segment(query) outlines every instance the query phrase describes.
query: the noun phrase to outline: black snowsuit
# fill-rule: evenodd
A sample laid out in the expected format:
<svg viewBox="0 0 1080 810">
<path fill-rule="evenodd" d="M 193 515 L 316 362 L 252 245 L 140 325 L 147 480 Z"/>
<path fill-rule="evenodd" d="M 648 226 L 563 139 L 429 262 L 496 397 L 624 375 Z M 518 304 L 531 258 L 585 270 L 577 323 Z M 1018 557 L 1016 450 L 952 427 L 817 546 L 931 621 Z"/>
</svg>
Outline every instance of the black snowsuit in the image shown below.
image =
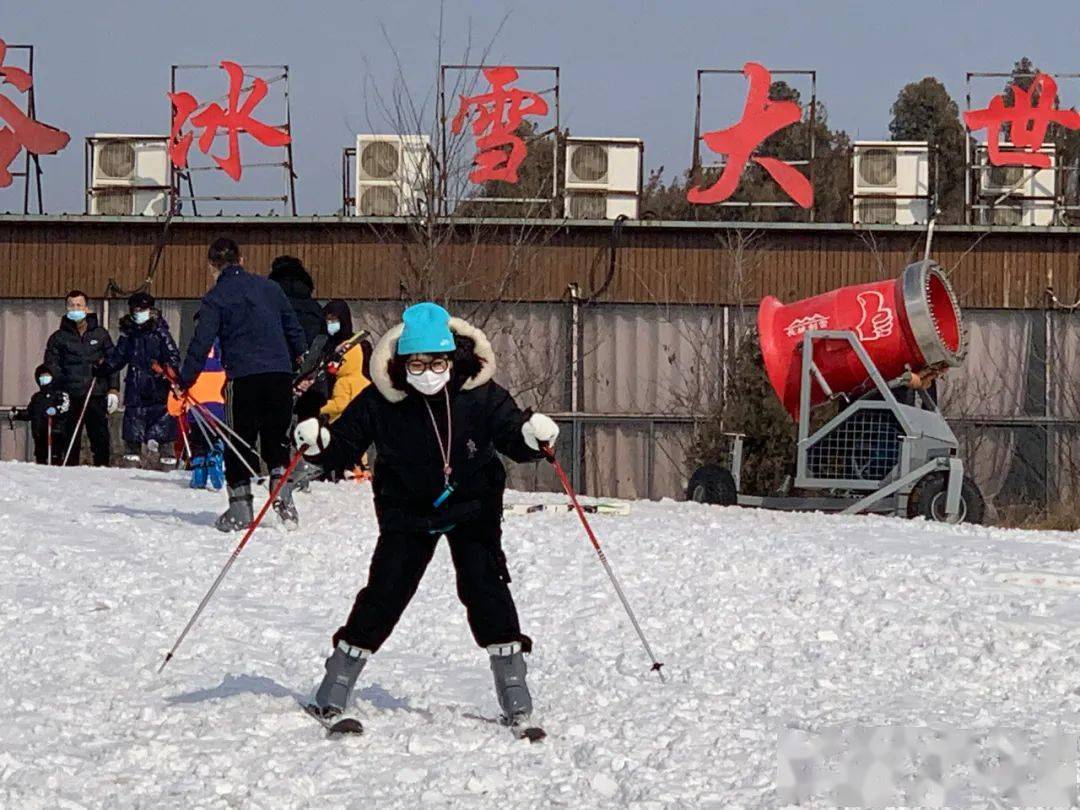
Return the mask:
<svg viewBox="0 0 1080 810">
<path fill-rule="evenodd" d="M 180 356 L 167 324 L 158 310 L 152 310 L 150 319 L 144 324 L 136 324 L 130 314 L 120 319 L 120 337 L 116 345 L 108 353 L 98 373 L 116 373 L 126 365 L 124 397 L 123 437 L 129 451 L 137 452 L 142 443 L 155 439 L 164 447 L 176 439 L 176 420 L 167 412 L 167 402 L 170 386 L 167 380 L 153 371 L 151 366 L 154 362 L 173 369 L 179 369 Z"/>
<path fill-rule="evenodd" d="M 94 368 L 114 344 L 107 330 L 99 325 L 96 314 L 90 313 L 85 318 L 86 329 L 81 336 L 75 323 L 64 317 L 58 330 L 51 335 L 46 345 L 44 363 L 52 372 L 55 386 L 67 393 L 71 399 L 72 417 L 68 420 L 69 430 L 64 439 L 65 449 L 71 438 L 70 430 L 74 428 L 91 385 L 93 389 L 84 419 L 84 425 L 89 436 L 94 466 L 109 466 L 110 442 L 106 397 L 108 390 L 119 390 L 120 384 L 118 371 L 106 377 L 95 377 Z M 78 465 L 82 430 L 81 426 L 68 461 L 69 466 Z"/>
<path fill-rule="evenodd" d="M 390 331 L 375 348 L 371 363 L 373 385 L 365 389 L 330 427 L 331 442 L 315 462 L 326 467 L 352 466 L 373 442 L 376 449 L 373 477 L 373 492 L 380 534 L 371 562 L 367 586 L 359 592 L 347 622 L 333 638 L 375 652 L 388 637 L 417 588 L 441 535 L 446 534 L 456 572 L 458 596 L 465 606 L 474 639 L 482 647 L 525 639 L 508 585 L 510 578 L 501 544 L 501 525 L 506 474 L 497 452 L 523 463 L 543 457 L 524 443 L 521 428 L 527 417 L 504 388 L 491 381 L 495 360 L 484 333 L 456 319 L 450 323 L 457 341 L 453 378 L 445 391 L 426 398 L 404 383 L 402 373 L 389 371 L 401 326 Z M 446 489 L 439 439 L 447 442 L 447 396 L 451 413 L 450 467 L 453 492 L 440 507 L 433 504 Z"/>
<path fill-rule="evenodd" d="M 325 320 L 322 307 L 312 297 L 314 290 L 314 283 L 310 275 L 298 261 L 294 264 L 286 264 L 271 272 L 268 278 L 280 286 L 291 304 L 305 335 L 309 348 L 317 335 L 325 333 Z"/>
<path fill-rule="evenodd" d="M 29 421 L 34 445 L 35 463 L 61 465 L 66 447 L 63 440 L 67 434 L 67 421 L 71 416 L 71 399 L 67 393 L 59 389 L 54 382 L 42 387 L 31 398 L 26 408 L 16 410 L 12 416 L 14 420 Z M 50 415 L 52 419 L 52 459 L 49 458 L 49 445 Z"/>
</svg>

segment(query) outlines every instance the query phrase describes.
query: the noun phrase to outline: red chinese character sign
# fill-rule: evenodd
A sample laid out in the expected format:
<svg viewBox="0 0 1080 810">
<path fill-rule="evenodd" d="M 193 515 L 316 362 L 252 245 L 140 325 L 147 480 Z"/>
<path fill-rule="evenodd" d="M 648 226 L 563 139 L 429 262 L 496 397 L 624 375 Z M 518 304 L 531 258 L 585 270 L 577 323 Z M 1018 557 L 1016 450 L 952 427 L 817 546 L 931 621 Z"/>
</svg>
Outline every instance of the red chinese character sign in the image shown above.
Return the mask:
<svg viewBox="0 0 1080 810">
<path fill-rule="evenodd" d="M 0 188 L 10 186 L 14 180 L 9 168 L 23 148 L 33 155 L 53 154 L 64 148 L 70 141 L 69 134 L 34 119 L 14 102 L 0 93 L 0 154 Z M 20 94 L 27 94 L 33 86 L 33 79 L 30 73 L 20 68 L 3 65 L 8 50 L 5 42 L 0 39 L 0 85 L 10 85 Z"/>
<path fill-rule="evenodd" d="M 1057 84 L 1051 76 L 1037 73 L 1028 89 L 1012 83 L 1013 106 L 1006 106 L 1005 94 L 995 95 L 985 109 L 964 112 L 964 119 L 969 131 L 987 130 L 987 152 L 990 162 L 995 166 L 1016 165 L 1033 168 L 1049 168 L 1051 164 L 1050 156 L 1040 151 L 1045 140 L 1050 124 L 1055 123 L 1070 129 L 1080 129 L 1080 114 L 1074 110 L 1057 110 Z M 1008 125 L 1012 143 L 1019 150 L 1001 150 L 1002 129 Z"/>
<path fill-rule="evenodd" d="M 268 85 L 264 79 L 257 77 L 253 80 L 247 96 L 242 103 L 240 98 L 243 91 L 244 71 L 239 64 L 224 60 L 221 65 L 228 75 L 227 110 L 215 102 L 202 106 L 190 92 L 168 93 L 174 109 L 170 135 L 169 152 L 173 164 L 179 168 L 187 168 L 189 151 L 196 134 L 191 130 L 184 132 L 184 126 L 190 120 L 191 127 L 202 130 L 198 140 L 198 149 L 205 154 L 209 153 L 219 129 L 226 131 L 228 142 L 228 154 L 224 157 L 210 155 L 215 163 L 234 181 L 240 181 L 243 168 L 240 155 L 239 134 L 243 132 L 249 134 L 259 143 L 268 147 L 284 147 L 292 141 L 289 133 L 254 118 L 254 110 L 268 94 Z"/>
<path fill-rule="evenodd" d="M 452 122 L 452 133 L 460 134 L 470 114 L 475 112 L 471 127 L 478 151 L 473 160 L 475 168 L 469 174 L 470 181 L 479 184 L 493 180 L 514 184 L 518 182 L 518 170 L 527 155 L 527 147 L 516 131 L 526 116 L 542 117 L 548 115 L 548 103 L 537 93 L 507 86 L 519 79 L 518 69 L 508 66 L 482 68 L 483 74 L 491 86 L 490 92 L 468 97 L 461 95 L 459 109 Z"/>
<path fill-rule="evenodd" d="M 787 195 L 802 208 L 811 208 L 813 204 L 813 188 L 806 176 L 793 166 L 778 158 L 755 155 L 755 151 L 767 138 L 785 128 L 802 121 L 801 107 L 794 101 L 770 99 L 771 73 L 759 63 L 747 62 L 742 69 L 749 82 L 749 87 L 742 117 L 739 122 L 729 128 L 704 133 L 701 138 L 712 151 L 726 156 L 725 165 L 717 181 L 710 188 L 692 187 L 687 194 L 688 202 L 695 204 L 716 204 L 729 199 L 736 191 L 747 163 L 751 161 L 763 167 Z"/>
</svg>

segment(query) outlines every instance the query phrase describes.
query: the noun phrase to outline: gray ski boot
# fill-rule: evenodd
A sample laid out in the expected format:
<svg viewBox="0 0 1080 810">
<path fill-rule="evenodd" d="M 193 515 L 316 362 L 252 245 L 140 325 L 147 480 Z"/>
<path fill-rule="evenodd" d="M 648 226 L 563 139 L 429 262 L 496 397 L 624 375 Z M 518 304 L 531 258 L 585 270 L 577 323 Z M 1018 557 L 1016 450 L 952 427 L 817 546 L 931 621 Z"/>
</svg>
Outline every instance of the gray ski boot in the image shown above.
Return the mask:
<svg viewBox="0 0 1080 810">
<path fill-rule="evenodd" d="M 227 488 L 229 499 L 229 509 L 218 517 L 215 525 L 218 530 L 224 532 L 242 531 L 248 528 L 253 520 L 253 512 L 251 488 L 250 483 L 244 483 L 236 486 Z"/>
<path fill-rule="evenodd" d="M 317 690 L 313 701 L 306 707 L 308 712 L 318 717 L 329 719 L 341 715 L 348 706 L 353 688 L 371 653 L 370 651 L 350 645 L 344 641 L 339 641 L 331 656 L 327 658 L 325 664 L 326 674 Z"/>
<path fill-rule="evenodd" d="M 533 708 L 531 697 L 526 682 L 527 669 L 520 641 L 506 644 L 487 646 L 499 705 L 502 712 L 501 722 L 505 725 L 513 727 L 523 727 L 528 725 Z"/>
<path fill-rule="evenodd" d="M 272 505 L 274 510 L 287 530 L 296 530 L 299 526 L 299 516 L 293 498 L 293 491 L 296 483 L 290 478 L 281 489 L 277 498 Z M 272 493 L 280 482 L 285 472 L 285 468 L 277 467 L 271 470 L 269 481 L 269 488 Z"/>
</svg>

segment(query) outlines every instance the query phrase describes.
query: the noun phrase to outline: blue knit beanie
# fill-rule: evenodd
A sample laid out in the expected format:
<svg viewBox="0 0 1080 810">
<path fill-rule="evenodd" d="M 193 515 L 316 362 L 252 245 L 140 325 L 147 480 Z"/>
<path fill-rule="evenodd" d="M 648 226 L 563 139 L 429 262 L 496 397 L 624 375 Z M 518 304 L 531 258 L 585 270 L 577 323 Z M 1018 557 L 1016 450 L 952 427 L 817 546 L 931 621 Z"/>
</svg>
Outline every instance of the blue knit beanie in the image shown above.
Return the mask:
<svg viewBox="0 0 1080 810">
<path fill-rule="evenodd" d="M 450 315 L 445 309 L 431 302 L 423 302 L 406 308 L 403 314 L 403 330 L 397 344 L 397 355 L 405 355 L 423 353 L 443 353 L 455 351 L 454 337 L 449 327 Z"/>
</svg>

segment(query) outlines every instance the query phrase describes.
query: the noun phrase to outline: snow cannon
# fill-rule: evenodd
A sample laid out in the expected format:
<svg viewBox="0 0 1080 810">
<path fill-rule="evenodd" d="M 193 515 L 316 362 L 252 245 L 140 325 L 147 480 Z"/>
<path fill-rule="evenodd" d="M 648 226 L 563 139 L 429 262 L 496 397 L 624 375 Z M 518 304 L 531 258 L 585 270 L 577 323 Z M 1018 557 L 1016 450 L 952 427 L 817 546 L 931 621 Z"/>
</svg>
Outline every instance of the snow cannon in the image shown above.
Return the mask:
<svg viewBox="0 0 1080 810">
<path fill-rule="evenodd" d="M 798 422 L 801 404 L 802 347 L 804 334 L 811 331 L 848 332 L 855 336 L 885 380 L 897 378 L 907 371 L 960 366 L 966 351 L 966 337 L 957 300 L 946 276 L 935 262 L 926 260 L 910 264 L 896 280 L 851 286 L 785 305 L 771 295 L 761 301 L 758 316 L 759 341 L 769 381 L 787 411 Z M 809 403 L 812 408 L 834 395 L 857 395 L 871 386 L 868 371 L 847 340 L 815 340 L 812 359 L 816 372 L 809 387 Z"/>
</svg>

